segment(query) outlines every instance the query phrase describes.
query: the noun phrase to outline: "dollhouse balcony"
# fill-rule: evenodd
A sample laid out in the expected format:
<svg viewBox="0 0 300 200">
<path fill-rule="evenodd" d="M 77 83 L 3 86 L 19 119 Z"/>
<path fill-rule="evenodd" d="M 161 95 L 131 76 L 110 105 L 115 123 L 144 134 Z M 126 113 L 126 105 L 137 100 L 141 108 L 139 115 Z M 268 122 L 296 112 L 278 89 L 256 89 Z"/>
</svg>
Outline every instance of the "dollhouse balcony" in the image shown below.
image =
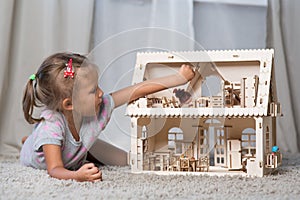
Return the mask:
<svg viewBox="0 0 300 200">
<path fill-rule="evenodd" d="M 281 165 L 282 159 L 282 154 L 278 152 L 276 153 L 271 153 L 267 154 L 266 160 L 267 160 L 266 168 L 270 168 L 274 169 Z"/>
<path fill-rule="evenodd" d="M 126 115 L 132 117 L 257 117 L 268 116 L 268 114 L 267 109 L 266 109 L 262 107 L 244 108 L 235 107 L 233 108 L 139 108 L 134 105 L 129 105 L 127 108 Z"/>
</svg>

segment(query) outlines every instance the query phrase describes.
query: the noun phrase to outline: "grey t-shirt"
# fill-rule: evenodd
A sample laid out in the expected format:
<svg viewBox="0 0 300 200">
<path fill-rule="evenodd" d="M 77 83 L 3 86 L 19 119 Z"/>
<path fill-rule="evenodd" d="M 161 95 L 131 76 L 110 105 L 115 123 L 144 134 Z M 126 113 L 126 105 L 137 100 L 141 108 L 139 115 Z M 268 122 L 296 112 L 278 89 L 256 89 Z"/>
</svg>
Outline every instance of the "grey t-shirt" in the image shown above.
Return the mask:
<svg viewBox="0 0 300 200">
<path fill-rule="evenodd" d="M 93 117 L 84 118 L 79 132 L 80 140 L 76 141 L 73 137 L 68 127 L 67 122 L 63 114 L 59 112 L 46 109 L 42 111 L 41 116 L 45 119 L 37 124 L 34 129 L 32 134 L 26 140 L 21 150 L 20 156 L 20 160 L 23 165 L 45 170 L 47 168 L 43 151 L 42 146 L 46 144 L 52 144 L 61 146 L 62 160 L 66 169 L 75 170 L 80 168 L 85 161 L 87 154 L 87 152 L 94 143 L 101 132 L 104 129 L 110 118 L 114 105 L 113 98 L 109 95 L 104 95 L 100 111 L 97 116 Z"/>
</svg>

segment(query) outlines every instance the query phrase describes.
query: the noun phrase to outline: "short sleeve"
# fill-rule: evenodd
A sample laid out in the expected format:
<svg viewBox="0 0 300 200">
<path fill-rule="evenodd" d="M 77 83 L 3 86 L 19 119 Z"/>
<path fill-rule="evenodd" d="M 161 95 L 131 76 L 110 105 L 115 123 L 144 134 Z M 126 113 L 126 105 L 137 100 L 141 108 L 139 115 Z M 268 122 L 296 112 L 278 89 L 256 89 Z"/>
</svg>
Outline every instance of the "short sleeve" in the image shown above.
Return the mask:
<svg viewBox="0 0 300 200">
<path fill-rule="evenodd" d="M 112 96 L 108 94 L 107 94 L 103 96 L 102 101 L 103 102 L 101 106 L 101 108 L 98 114 L 98 120 L 100 128 L 101 129 L 103 130 L 110 119 L 112 112 L 114 108 L 114 102 Z"/>
<path fill-rule="evenodd" d="M 56 145 L 63 146 L 65 136 L 64 138 L 65 131 L 63 127 L 64 127 L 64 123 L 61 115 L 60 114 L 48 112 L 47 114 L 43 113 L 42 115 L 44 119 L 44 120 L 37 125 L 33 133 L 33 137 L 35 137 L 33 146 L 35 151 L 40 151 L 42 146 L 46 144 L 52 144 Z"/>
</svg>

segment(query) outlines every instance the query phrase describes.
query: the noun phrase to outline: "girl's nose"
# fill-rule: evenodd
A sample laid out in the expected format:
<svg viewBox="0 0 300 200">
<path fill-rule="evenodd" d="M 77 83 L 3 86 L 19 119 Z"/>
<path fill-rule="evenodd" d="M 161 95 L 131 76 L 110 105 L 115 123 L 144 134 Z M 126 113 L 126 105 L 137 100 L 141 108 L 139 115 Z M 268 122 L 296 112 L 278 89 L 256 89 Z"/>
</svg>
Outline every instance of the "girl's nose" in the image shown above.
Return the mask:
<svg viewBox="0 0 300 200">
<path fill-rule="evenodd" d="M 100 99 L 103 95 L 103 92 L 98 86 L 98 96 Z"/>
</svg>

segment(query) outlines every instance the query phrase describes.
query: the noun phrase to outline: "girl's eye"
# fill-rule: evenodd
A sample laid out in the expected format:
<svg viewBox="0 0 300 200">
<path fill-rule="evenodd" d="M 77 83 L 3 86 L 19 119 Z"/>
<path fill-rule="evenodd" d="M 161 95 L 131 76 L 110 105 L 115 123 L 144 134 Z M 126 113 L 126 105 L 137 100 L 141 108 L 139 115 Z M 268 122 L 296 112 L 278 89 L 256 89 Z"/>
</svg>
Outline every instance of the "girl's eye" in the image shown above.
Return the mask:
<svg viewBox="0 0 300 200">
<path fill-rule="evenodd" d="M 98 88 L 95 88 L 91 91 L 89 92 L 93 94 L 96 93 L 97 89 Z"/>
</svg>

